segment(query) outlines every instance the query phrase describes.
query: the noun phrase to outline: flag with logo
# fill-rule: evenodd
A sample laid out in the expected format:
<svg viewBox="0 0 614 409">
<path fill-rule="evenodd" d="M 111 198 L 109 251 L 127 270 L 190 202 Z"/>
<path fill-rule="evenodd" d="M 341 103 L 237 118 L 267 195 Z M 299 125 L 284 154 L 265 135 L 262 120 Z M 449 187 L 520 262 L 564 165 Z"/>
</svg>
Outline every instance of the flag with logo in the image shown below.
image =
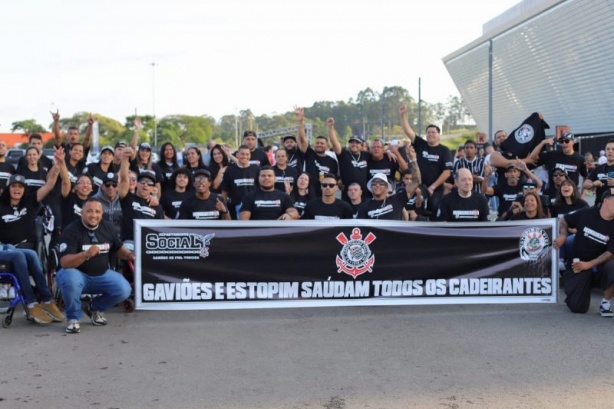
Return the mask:
<svg viewBox="0 0 614 409">
<path fill-rule="evenodd" d="M 545 139 L 545 130 L 550 128 L 548 124 L 541 118 L 537 112 L 533 112 L 528 118 L 524 120 L 520 126 L 510 133 L 506 140 L 503 141 L 501 145 L 502 152 L 508 159 L 521 158 L 526 158 L 538 144 Z"/>
</svg>

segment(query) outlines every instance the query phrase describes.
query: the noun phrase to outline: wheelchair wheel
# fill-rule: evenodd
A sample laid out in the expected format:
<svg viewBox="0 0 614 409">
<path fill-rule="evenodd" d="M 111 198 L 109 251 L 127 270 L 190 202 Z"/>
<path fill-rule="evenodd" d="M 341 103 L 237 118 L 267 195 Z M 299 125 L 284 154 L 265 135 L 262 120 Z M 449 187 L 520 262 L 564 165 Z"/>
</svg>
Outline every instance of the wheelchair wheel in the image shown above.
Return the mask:
<svg viewBox="0 0 614 409">
<path fill-rule="evenodd" d="M 12 313 L 11 315 L 7 315 L 2 321 L 2 326 L 3 328 L 7 328 L 11 326 L 12 322 Z"/>
<path fill-rule="evenodd" d="M 134 311 L 135 309 L 134 301 L 133 300 L 129 298 L 130 299 L 126 299 L 123 304 L 124 310 L 126 313 L 130 313 Z"/>
</svg>

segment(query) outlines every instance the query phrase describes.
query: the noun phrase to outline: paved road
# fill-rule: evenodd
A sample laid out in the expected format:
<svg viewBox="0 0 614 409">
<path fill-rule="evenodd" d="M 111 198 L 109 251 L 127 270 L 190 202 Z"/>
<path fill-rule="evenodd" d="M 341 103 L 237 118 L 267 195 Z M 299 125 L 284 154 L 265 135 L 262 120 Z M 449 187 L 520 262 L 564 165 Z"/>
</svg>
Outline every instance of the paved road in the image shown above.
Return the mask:
<svg viewBox="0 0 614 409">
<path fill-rule="evenodd" d="M 127 314 L 118 309 L 110 313 L 108 327 L 82 326 L 81 335 L 66 335 L 63 324 L 43 327 L 29 323 L 17 315 L 11 328 L 1 330 L 0 409 L 37 408 L 254 408 L 329 409 L 366 408 L 611 408 L 614 401 L 614 366 L 612 356 L 614 320 L 599 317 L 596 310 L 599 299 L 595 293 L 591 310 L 587 315 L 571 315 L 562 304 L 532 305 L 415 306 L 226 311 L 165 312 L 144 311 Z"/>
</svg>

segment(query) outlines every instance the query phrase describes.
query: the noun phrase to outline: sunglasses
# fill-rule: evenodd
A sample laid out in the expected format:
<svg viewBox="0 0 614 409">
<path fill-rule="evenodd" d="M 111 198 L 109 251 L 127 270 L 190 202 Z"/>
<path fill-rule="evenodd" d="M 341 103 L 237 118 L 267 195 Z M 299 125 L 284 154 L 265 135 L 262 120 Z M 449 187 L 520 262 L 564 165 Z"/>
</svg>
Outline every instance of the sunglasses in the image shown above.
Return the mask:
<svg viewBox="0 0 614 409">
<path fill-rule="evenodd" d="M 332 188 L 336 186 L 337 186 L 337 184 L 329 183 L 321 183 L 321 186 L 324 188 Z"/>
<path fill-rule="evenodd" d="M 138 182 L 140 183 L 140 184 L 152 187 L 153 185 L 154 187 L 155 183 L 149 181 L 143 180 L 142 180 Z"/>
<path fill-rule="evenodd" d="M 571 140 L 569 139 L 561 139 L 561 143 L 566 144 L 571 142 Z"/>
<path fill-rule="evenodd" d="M 374 181 L 373 183 L 372 181 L 372 186 L 386 186 L 387 184 L 386 182 L 380 181 Z"/>
<path fill-rule="evenodd" d="M 197 177 L 199 178 L 195 178 L 194 181 L 196 183 L 203 183 L 207 181 L 209 181 L 209 179 L 205 177 Z"/>
<path fill-rule="evenodd" d="M 99 242 L 94 232 L 90 231 L 87 232 L 87 233 L 90 239 L 92 244 L 98 244 Z"/>
<path fill-rule="evenodd" d="M 117 183 L 113 182 L 106 182 L 104 185 L 108 188 L 113 187 L 117 187 L 118 185 Z"/>
</svg>

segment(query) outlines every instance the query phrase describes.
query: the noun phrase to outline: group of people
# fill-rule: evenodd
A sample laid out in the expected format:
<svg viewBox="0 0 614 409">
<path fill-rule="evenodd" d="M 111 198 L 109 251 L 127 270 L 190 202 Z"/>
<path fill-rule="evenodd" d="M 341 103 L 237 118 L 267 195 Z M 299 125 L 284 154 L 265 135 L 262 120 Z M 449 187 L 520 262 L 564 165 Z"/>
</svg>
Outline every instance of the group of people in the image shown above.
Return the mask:
<svg viewBox="0 0 614 409">
<path fill-rule="evenodd" d="M 340 144 L 333 117 L 327 120 L 328 136 L 317 136 L 312 145 L 306 137 L 303 108 L 294 108 L 299 132 L 283 136 L 272 162 L 270 153 L 259 147 L 257 133 L 247 130 L 237 151 L 211 141 L 203 154 L 197 146 L 188 147 L 181 162 L 177 148 L 169 141 L 161 145 L 158 163 L 152 160 L 152 146 L 139 140 L 140 121 L 135 118 L 135 132 L 131 143 L 121 141 L 101 149 L 98 163 L 84 163 L 91 146 L 91 129 L 94 119 L 90 118 L 83 143 L 76 128 L 70 128 L 65 143 L 59 128 L 59 114 L 54 112 L 55 154 L 53 161 L 41 155 L 43 139 L 32 133 L 24 162 L 16 170 L 3 164 L 7 146 L 0 142 L 0 241 L 4 246 L 0 260 L 11 260 L 21 282 L 30 273 L 35 277 L 38 299 L 28 282 L 22 285 L 30 318 L 41 324 L 65 320 L 44 285 L 39 260 L 32 257 L 34 222 L 41 202 L 47 205 L 56 218 L 52 244 L 57 246 L 61 262 L 56 277 L 63 298 L 69 333 L 79 333 L 82 314 L 80 297 L 83 292 L 100 293 L 85 309 L 94 325 L 106 325 L 105 310 L 131 295 L 130 284 L 109 266 L 135 257 L 124 243 L 134 240 L 133 219 L 251 220 L 346 219 L 350 218 L 416 221 L 481 222 L 492 218 L 488 200 L 497 199 L 497 220 L 526 220 L 557 216 L 565 228 L 553 244 L 561 248 L 566 270 L 565 286 L 571 311 L 587 312 L 591 284 L 597 275 L 605 291 L 601 309 L 603 316 L 612 316 L 609 300 L 614 290 L 614 271 L 609 265 L 614 253 L 609 229 L 614 227 L 614 207 L 609 207 L 614 190 L 614 141 L 605 146 L 607 161 L 588 173 L 582 156 L 574 151 L 574 135 L 568 133 L 556 138 L 545 138 L 547 125 L 539 113 L 532 114 L 510 136 L 498 130 L 491 145 L 483 134 L 464 143 L 462 157 L 453 158 L 449 149 L 440 143 L 440 127 L 427 125 L 425 138 L 417 136 L 409 124 L 406 105 L 399 107 L 400 122 L 407 138 L 402 141 L 373 140 L 369 145 L 357 135 L 350 138 L 346 148 Z M 582 190 L 597 189 L 597 206 L 589 208 L 578 189 L 580 175 L 584 179 Z M 548 172 L 545 182 L 531 170 L 540 165 Z M 579 217 L 591 211 L 591 217 Z"/>
</svg>

